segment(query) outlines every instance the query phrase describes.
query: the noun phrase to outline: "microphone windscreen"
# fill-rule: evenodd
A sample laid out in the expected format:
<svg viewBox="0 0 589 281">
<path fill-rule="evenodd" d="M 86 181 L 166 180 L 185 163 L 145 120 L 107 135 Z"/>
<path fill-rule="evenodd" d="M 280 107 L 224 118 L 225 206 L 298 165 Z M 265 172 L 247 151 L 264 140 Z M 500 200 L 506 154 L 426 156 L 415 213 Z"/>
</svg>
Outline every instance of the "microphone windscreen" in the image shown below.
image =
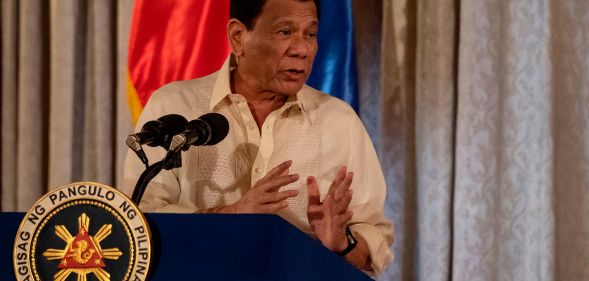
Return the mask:
<svg viewBox="0 0 589 281">
<path fill-rule="evenodd" d="M 161 134 L 162 128 L 161 122 L 160 122 L 156 120 L 152 120 L 147 122 L 142 126 L 141 132 L 149 132 L 157 136 Z"/>
<path fill-rule="evenodd" d="M 188 122 L 183 116 L 176 114 L 170 114 L 158 118 L 158 121 L 162 123 L 162 131 L 159 135 L 158 139 L 157 144 L 167 149 L 170 147 L 171 140 L 174 135 L 181 133 L 184 131 Z"/>
<path fill-rule="evenodd" d="M 229 125 L 228 121 L 222 114 L 216 113 L 208 113 L 198 117 L 210 125 L 211 129 L 211 136 L 210 140 L 205 145 L 214 145 L 218 143 L 224 139 L 227 135 L 229 130 Z"/>
<path fill-rule="evenodd" d="M 186 124 L 189 122 L 183 116 L 176 114 L 168 114 L 157 119 L 162 122 L 164 125 L 165 131 L 166 129 L 165 134 L 172 135 L 172 136 L 182 132 L 185 130 Z"/>
</svg>

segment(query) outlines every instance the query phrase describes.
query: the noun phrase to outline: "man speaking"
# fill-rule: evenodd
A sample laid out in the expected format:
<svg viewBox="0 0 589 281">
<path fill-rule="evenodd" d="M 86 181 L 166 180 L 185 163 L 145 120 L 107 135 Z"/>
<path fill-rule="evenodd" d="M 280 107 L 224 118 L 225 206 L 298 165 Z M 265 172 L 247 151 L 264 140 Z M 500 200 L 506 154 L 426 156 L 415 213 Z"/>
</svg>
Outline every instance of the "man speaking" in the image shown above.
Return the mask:
<svg viewBox="0 0 589 281">
<path fill-rule="evenodd" d="M 220 113 L 228 119 L 230 129 L 227 138 L 216 145 L 194 147 L 182 154 L 182 168 L 161 171 L 148 186 L 140 206 L 143 211 L 196 213 L 267 213 L 279 215 L 300 229 L 319 239 L 324 246 L 341 256 L 360 269 L 375 273 L 380 273 L 393 258 L 390 248 L 393 240 L 392 224 L 384 217 L 383 211 L 386 194 L 386 184 L 373 146 L 361 122 L 351 107 L 336 98 L 320 92 L 306 85 L 318 47 L 317 40 L 319 13 L 319 0 L 231 0 L 230 15 L 227 31 L 232 53 L 220 70 L 204 78 L 171 83 L 156 91 L 148 102 L 137 124 L 139 129 L 147 122 L 168 114 L 179 114 L 190 120 L 210 112 Z M 129 196 L 145 167 L 130 150 L 125 163 L 124 190 Z M 162 148 L 150 148 L 145 150 L 149 159 L 163 159 L 166 153 Z"/>
</svg>

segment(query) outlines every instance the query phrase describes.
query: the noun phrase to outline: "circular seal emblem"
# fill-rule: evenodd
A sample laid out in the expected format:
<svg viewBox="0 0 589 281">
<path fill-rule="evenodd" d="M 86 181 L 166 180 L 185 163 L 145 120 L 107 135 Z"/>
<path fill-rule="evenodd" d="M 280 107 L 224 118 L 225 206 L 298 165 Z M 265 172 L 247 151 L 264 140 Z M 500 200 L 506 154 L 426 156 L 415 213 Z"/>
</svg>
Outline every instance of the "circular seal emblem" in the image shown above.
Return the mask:
<svg viewBox="0 0 589 281">
<path fill-rule="evenodd" d="M 98 183 L 88 182 L 80 182 L 63 186 L 41 198 L 28 212 L 21 223 L 15 240 L 14 251 L 14 270 L 18 281 L 38 281 L 53 280 L 57 281 L 78 280 L 146 280 L 151 259 L 151 235 L 144 216 L 130 199 L 116 189 Z"/>
</svg>

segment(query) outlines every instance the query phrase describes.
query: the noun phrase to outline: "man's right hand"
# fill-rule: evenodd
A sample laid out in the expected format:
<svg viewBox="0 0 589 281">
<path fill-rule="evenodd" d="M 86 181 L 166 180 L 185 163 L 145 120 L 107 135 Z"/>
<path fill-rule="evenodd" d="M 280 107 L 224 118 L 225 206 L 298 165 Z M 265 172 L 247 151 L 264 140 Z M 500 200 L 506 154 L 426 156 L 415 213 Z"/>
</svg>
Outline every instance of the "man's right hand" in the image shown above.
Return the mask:
<svg viewBox="0 0 589 281">
<path fill-rule="evenodd" d="M 289 160 L 282 163 L 274 168 L 262 178 L 254 184 L 254 185 L 239 201 L 234 204 L 221 208 L 218 213 L 263 213 L 274 214 L 288 206 L 287 199 L 299 195 L 298 190 L 293 190 L 279 191 L 280 188 L 289 184 L 295 182 L 299 179 L 299 174 L 288 175 L 288 171 L 293 161 Z"/>
</svg>

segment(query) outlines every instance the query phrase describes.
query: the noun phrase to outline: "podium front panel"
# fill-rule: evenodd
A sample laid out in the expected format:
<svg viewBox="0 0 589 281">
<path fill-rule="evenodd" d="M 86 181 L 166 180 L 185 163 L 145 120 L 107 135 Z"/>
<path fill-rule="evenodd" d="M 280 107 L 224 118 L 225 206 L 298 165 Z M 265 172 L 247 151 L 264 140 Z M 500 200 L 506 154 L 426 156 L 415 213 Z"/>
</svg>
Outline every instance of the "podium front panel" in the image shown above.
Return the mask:
<svg viewBox="0 0 589 281">
<path fill-rule="evenodd" d="M 277 216 L 266 215 L 176 214 L 155 214 L 149 213 L 145 215 L 151 228 L 153 249 L 149 280 L 159 281 L 200 280 L 315 280 L 319 281 L 332 280 L 344 281 L 349 280 L 373 280 L 324 247 L 320 243 Z M 0 222 L 4 231 L 0 232 L 0 280 L 15 280 L 12 260 L 15 235 L 24 213 L 0 213 Z"/>
</svg>

